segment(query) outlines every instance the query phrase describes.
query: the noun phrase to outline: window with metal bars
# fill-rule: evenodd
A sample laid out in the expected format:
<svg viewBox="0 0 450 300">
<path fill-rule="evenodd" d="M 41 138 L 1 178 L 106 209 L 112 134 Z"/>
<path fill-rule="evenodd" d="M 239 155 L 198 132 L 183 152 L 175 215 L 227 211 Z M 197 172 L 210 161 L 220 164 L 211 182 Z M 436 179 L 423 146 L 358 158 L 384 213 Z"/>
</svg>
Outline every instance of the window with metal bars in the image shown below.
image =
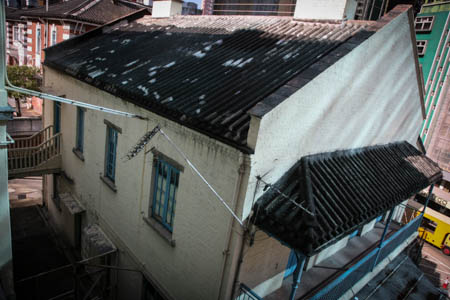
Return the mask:
<svg viewBox="0 0 450 300">
<path fill-rule="evenodd" d="M 160 156 L 156 156 L 154 162 L 154 167 L 153 190 L 151 210 L 151 216 L 163 225 L 168 230 L 172 233 L 175 211 L 176 199 L 179 181 L 180 170 Z"/>
<path fill-rule="evenodd" d="M 415 31 L 418 32 L 431 32 L 432 30 L 433 25 L 434 21 L 434 16 L 424 16 L 420 17 L 416 17 L 415 22 Z"/>
<path fill-rule="evenodd" d="M 116 156 L 117 152 L 117 147 L 118 131 L 114 128 L 110 126 L 107 126 L 106 146 L 105 163 L 105 176 L 113 182 L 115 181 Z"/>
<path fill-rule="evenodd" d="M 84 113 L 85 113 L 83 109 L 79 107 L 77 107 L 77 124 L 76 131 L 76 150 L 77 150 L 82 153 L 83 152 L 84 142 L 83 144 L 84 138 Z"/>
<path fill-rule="evenodd" d="M 424 40 L 417 40 L 416 43 L 419 57 L 420 56 L 424 56 L 426 51 L 428 41 Z"/>
</svg>

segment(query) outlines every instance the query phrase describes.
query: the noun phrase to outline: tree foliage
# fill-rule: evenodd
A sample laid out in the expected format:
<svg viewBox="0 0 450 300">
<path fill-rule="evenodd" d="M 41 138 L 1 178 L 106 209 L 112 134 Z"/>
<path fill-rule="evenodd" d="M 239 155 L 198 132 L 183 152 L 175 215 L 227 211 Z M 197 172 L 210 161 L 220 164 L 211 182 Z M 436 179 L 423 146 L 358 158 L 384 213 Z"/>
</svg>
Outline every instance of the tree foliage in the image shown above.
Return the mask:
<svg viewBox="0 0 450 300">
<path fill-rule="evenodd" d="M 38 68 L 26 66 L 19 66 L 15 65 L 13 66 L 7 66 L 7 71 L 8 77 L 11 83 L 16 86 L 36 91 L 40 91 L 38 78 L 39 70 Z M 22 98 L 23 96 L 22 94 L 15 92 L 9 92 L 9 96 L 18 99 Z"/>
</svg>

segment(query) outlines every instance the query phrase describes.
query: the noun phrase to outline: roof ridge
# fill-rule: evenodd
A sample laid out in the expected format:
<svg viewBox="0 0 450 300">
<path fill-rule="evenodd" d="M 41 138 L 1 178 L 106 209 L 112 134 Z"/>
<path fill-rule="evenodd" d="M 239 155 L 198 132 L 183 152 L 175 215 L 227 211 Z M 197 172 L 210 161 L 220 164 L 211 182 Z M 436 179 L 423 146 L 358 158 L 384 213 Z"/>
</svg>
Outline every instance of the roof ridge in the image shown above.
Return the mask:
<svg viewBox="0 0 450 300">
<path fill-rule="evenodd" d="M 103 0 L 96 0 L 90 1 L 92 0 L 87 0 L 83 2 L 76 7 L 66 13 L 72 15 L 77 16 L 87 10 L 101 1 Z M 74 12 L 77 10 L 79 10 L 78 12 Z M 88 2 L 92 1 L 91 2 L 91 3 Z M 84 4 L 88 3 L 87 4 L 87 5 Z M 85 5 L 84 7 L 82 6 Z"/>
</svg>

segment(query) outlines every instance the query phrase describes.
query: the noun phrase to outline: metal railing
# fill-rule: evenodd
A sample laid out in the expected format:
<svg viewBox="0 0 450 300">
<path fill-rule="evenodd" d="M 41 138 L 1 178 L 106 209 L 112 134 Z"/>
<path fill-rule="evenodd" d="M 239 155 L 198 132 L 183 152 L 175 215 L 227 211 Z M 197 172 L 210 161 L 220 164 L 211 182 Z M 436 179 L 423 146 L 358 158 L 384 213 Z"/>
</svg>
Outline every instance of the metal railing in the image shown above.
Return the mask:
<svg viewBox="0 0 450 300">
<path fill-rule="evenodd" d="M 264 300 L 260 297 L 253 291 L 247 286 L 245 284 L 241 283 L 239 287 L 239 297 L 236 298 L 236 300 Z"/>
<path fill-rule="evenodd" d="M 8 166 L 9 170 L 13 170 L 34 168 L 40 165 L 61 153 L 61 133 L 58 133 L 50 138 L 45 140 L 41 143 L 39 145 L 27 148 L 15 148 L 8 150 Z M 47 135 L 43 132 L 43 136 Z"/>
<path fill-rule="evenodd" d="M 8 146 L 8 150 L 35 147 L 39 146 L 40 144 L 49 139 L 53 136 L 53 125 L 51 125 L 47 127 L 29 137 L 23 138 L 17 138 L 15 139 L 15 143 Z"/>
<path fill-rule="evenodd" d="M 382 261 L 391 253 L 403 242 L 419 229 L 422 219 L 422 215 L 420 215 L 401 228 L 393 234 L 386 240 L 382 244 L 380 248 L 376 248 L 338 277 L 309 299 L 318 300 L 338 299 L 361 279 L 367 274 L 371 272 L 372 268 Z M 378 261 L 377 258 L 377 253 L 378 255 Z"/>
</svg>

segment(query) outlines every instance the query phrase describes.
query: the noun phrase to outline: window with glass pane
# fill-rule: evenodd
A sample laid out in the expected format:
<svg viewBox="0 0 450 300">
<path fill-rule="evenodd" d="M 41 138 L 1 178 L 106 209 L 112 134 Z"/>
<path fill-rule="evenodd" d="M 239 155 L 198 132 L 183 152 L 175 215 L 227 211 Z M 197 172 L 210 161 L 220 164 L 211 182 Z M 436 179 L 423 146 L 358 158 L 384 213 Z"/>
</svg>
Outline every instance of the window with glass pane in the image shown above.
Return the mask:
<svg viewBox="0 0 450 300">
<path fill-rule="evenodd" d="M 172 232 L 175 211 L 177 188 L 178 190 L 179 177 L 180 171 L 162 158 L 155 159 L 154 172 L 154 179 L 152 213 L 152 217 L 159 221 L 166 228 Z"/>
<path fill-rule="evenodd" d="M 81 152 L 83 152 L 83 148 L 84 130 L 84 113 L 85 113 L 83 109 L 79 107 L 77 107 L 77 123 L 76 142 L 76 149 Z"/>
<path fill-rule="evenodd" d="M 36 53 L 39 54 L 40 54 L 41 50 L 41 31 L 40 27 L 37 27 L 36 30 Z"/>
<path fill-rule="evenodd" d="M 416 17 L 415 22 L 415 31 L 418 32 L 431 32 L 432 30 L 433 25 L 434 21 L 434 16 L 423 16 L 419 17 Z"/>
<path fill-rule="evenodd" d="M 61 104 L 57 102 L 54 102 L 54 134 L 58 133 L 60 132 L 61 114 Z"/>
<path fill-rule="evenodd" d="M 56 40 L 57 34 L 56 28 L 55 28 L 52 30 L 51 43 L 52 46 L 56 44 Z"/>
<path fill-rule="evenodd" d="M 425 54 L 428 42 L 427 40 L 418 40 L 416 41 L 418 53 L 419 56 L 424 56 Z"/>
<path fill-rule="evenodd" d="M 18 41 L 19 39 L 19 28 L 16 26 L 14 26 L 13 29 L 13 37 L 15 41 Z"/>
<path fill-rule="evenodd" d="M 105 163 L 105 176 L 114 182 L 115 180 L 115 175 L 116 155 L 117 141 L 118 133 L 115 129 L 109 126 L 107 126 L 107 133 Z"/>
</svg>

